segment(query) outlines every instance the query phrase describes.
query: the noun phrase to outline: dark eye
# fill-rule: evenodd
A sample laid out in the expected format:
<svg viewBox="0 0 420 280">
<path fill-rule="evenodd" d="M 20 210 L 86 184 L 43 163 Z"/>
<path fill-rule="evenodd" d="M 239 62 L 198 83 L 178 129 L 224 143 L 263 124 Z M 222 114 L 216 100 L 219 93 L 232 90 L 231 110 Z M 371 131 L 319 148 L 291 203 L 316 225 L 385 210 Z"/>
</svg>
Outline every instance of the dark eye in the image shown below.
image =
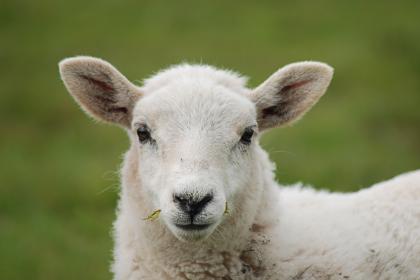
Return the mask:
<svg viewBox="0 0 420 280">
<path fill-rule="evenodd" d="M 137 130 L 137 134 L 140 142 L 142 143 L 146 143 L 146 142 L 151 140 L 152 138 L 151 139 L 150 129 L 146 126 L 148 125 L 141 125 Z"/>
<path fill-rule="evenodd" d="M 254 134 L 254 129 L 251 127 L 247 127 L 244 131 L 241 137 L 240 142 L 246 145 L 249 145 L 251 142 L 252 138 Z"/>
</svg>

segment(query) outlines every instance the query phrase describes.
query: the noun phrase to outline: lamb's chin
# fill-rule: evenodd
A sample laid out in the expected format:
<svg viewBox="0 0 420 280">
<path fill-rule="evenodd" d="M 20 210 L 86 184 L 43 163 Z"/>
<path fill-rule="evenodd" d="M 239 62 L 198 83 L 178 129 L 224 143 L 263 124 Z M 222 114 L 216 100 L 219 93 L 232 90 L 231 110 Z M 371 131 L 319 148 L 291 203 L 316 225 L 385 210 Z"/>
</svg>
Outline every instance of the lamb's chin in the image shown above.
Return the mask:
<svg viewBox="0 0 420 280">
<path fill-rule="evenodd" d="M 189 230 L 183 229 L 180 228 L 175 225 L 169 227 L 171 232 L 172 232 L 177 239 L 183 242 L 199 242 L 205 240 L 212 234 L 214 230 L 214 226 L 212 225 L 211 224 L 208 228 L 202 229 L 193 229 Z"/>
</svg>

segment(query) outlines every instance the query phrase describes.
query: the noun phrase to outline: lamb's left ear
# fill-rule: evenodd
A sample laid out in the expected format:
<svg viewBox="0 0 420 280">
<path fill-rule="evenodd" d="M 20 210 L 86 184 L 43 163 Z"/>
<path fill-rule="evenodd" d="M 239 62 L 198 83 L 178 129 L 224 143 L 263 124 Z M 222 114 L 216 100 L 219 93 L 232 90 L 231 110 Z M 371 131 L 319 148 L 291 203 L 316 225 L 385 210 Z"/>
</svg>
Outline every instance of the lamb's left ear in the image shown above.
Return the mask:
<svg viewBox="0 0 420 280">
<path fill-rule="evenodd" d="M 133 108 L 137 100 L 141 95 L 138 88 L 130 82 L 116 69 L 109 63 L 103 60 L 97 58 L 82 56 L 62 60 L 59 64 L 60 73 L 66 87 L 70 93 L 84 110 L 90 115 L 97 119 L 118 124 L 129 128 L 131 121 Z"/>
<path fill-rule="evenodd" d="M 258 116 L 258 125 L 260 130 L 292 123 L 304 115 L 319 99 L 325 92 L 333 76 L 333 69 L 329 66 L 323 63 L 317 62 L 298 62 L 286 66 L 280 69 L 259 86 L 251 92 L 251 98 L 256 105 Z"/>
</svg>

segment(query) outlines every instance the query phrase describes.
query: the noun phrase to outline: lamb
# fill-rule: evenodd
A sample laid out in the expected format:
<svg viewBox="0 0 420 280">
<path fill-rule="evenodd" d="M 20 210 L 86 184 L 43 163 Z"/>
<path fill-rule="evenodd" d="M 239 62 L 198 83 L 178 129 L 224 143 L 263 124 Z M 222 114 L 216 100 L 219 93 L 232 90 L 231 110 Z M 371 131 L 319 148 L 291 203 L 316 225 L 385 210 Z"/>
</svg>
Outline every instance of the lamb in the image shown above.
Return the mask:
<svg viewBox="0 0 420 280">
<path fill-rule="evenodd" d="M 246 88 L 246 79 L 234 72 L 217 69 L 211 66 L 183 64 L 169 68 L 146 80 L 142 86 L 132 84 L 110 64 L 100 59 L 89 57 L 75 57 L 62 60 L 59 65 L 61 76 L 68 91 L 88 114 L 96 119 L 116 124 L 125 129 L 132 144 L 125 155 L 121 175 L 122 185 L 115 227 L 114 279 L 366 279 L 420 279 L 420 171 L 407 173 L 355 193 L 330 193 L 299 185 L 281 187 L 275 182 L 273 174 L 274 166 L 258 142 L 261 135 L 270 128 L 292 124 L 313 106 L 325 92 L 333 76 L 333 69 L 324 63 L 314 62 L 293 63 L 281 68 L 255 89 Z"/>
</svg>

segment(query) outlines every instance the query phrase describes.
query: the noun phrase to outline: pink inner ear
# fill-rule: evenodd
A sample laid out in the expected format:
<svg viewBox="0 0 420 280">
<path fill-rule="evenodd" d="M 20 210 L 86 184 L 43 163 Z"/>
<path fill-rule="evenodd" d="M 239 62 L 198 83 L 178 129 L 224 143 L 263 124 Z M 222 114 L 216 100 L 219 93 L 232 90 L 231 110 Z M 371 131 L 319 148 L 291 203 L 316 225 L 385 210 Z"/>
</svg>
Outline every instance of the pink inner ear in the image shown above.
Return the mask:
<svg viewBox="0 0 420 280">
<path fill-rule="evenodd" d="M 291 84 L 288 85 L 283 87 L 281 90 L 281 92 L 285 92 L 290 90 L 298 88 L 312 81 L 313 80 L 305 80 L 301 81 Z"/>
<path fill-rule="evenodd" d="M 109 84 L 103 81 L 95 79 L 85 75 L 81 75 L 82 78 L 93 84 L 101 89 L 106 92 L 113 92 L 114 90 L 114 88 Z"/>
</svg>

